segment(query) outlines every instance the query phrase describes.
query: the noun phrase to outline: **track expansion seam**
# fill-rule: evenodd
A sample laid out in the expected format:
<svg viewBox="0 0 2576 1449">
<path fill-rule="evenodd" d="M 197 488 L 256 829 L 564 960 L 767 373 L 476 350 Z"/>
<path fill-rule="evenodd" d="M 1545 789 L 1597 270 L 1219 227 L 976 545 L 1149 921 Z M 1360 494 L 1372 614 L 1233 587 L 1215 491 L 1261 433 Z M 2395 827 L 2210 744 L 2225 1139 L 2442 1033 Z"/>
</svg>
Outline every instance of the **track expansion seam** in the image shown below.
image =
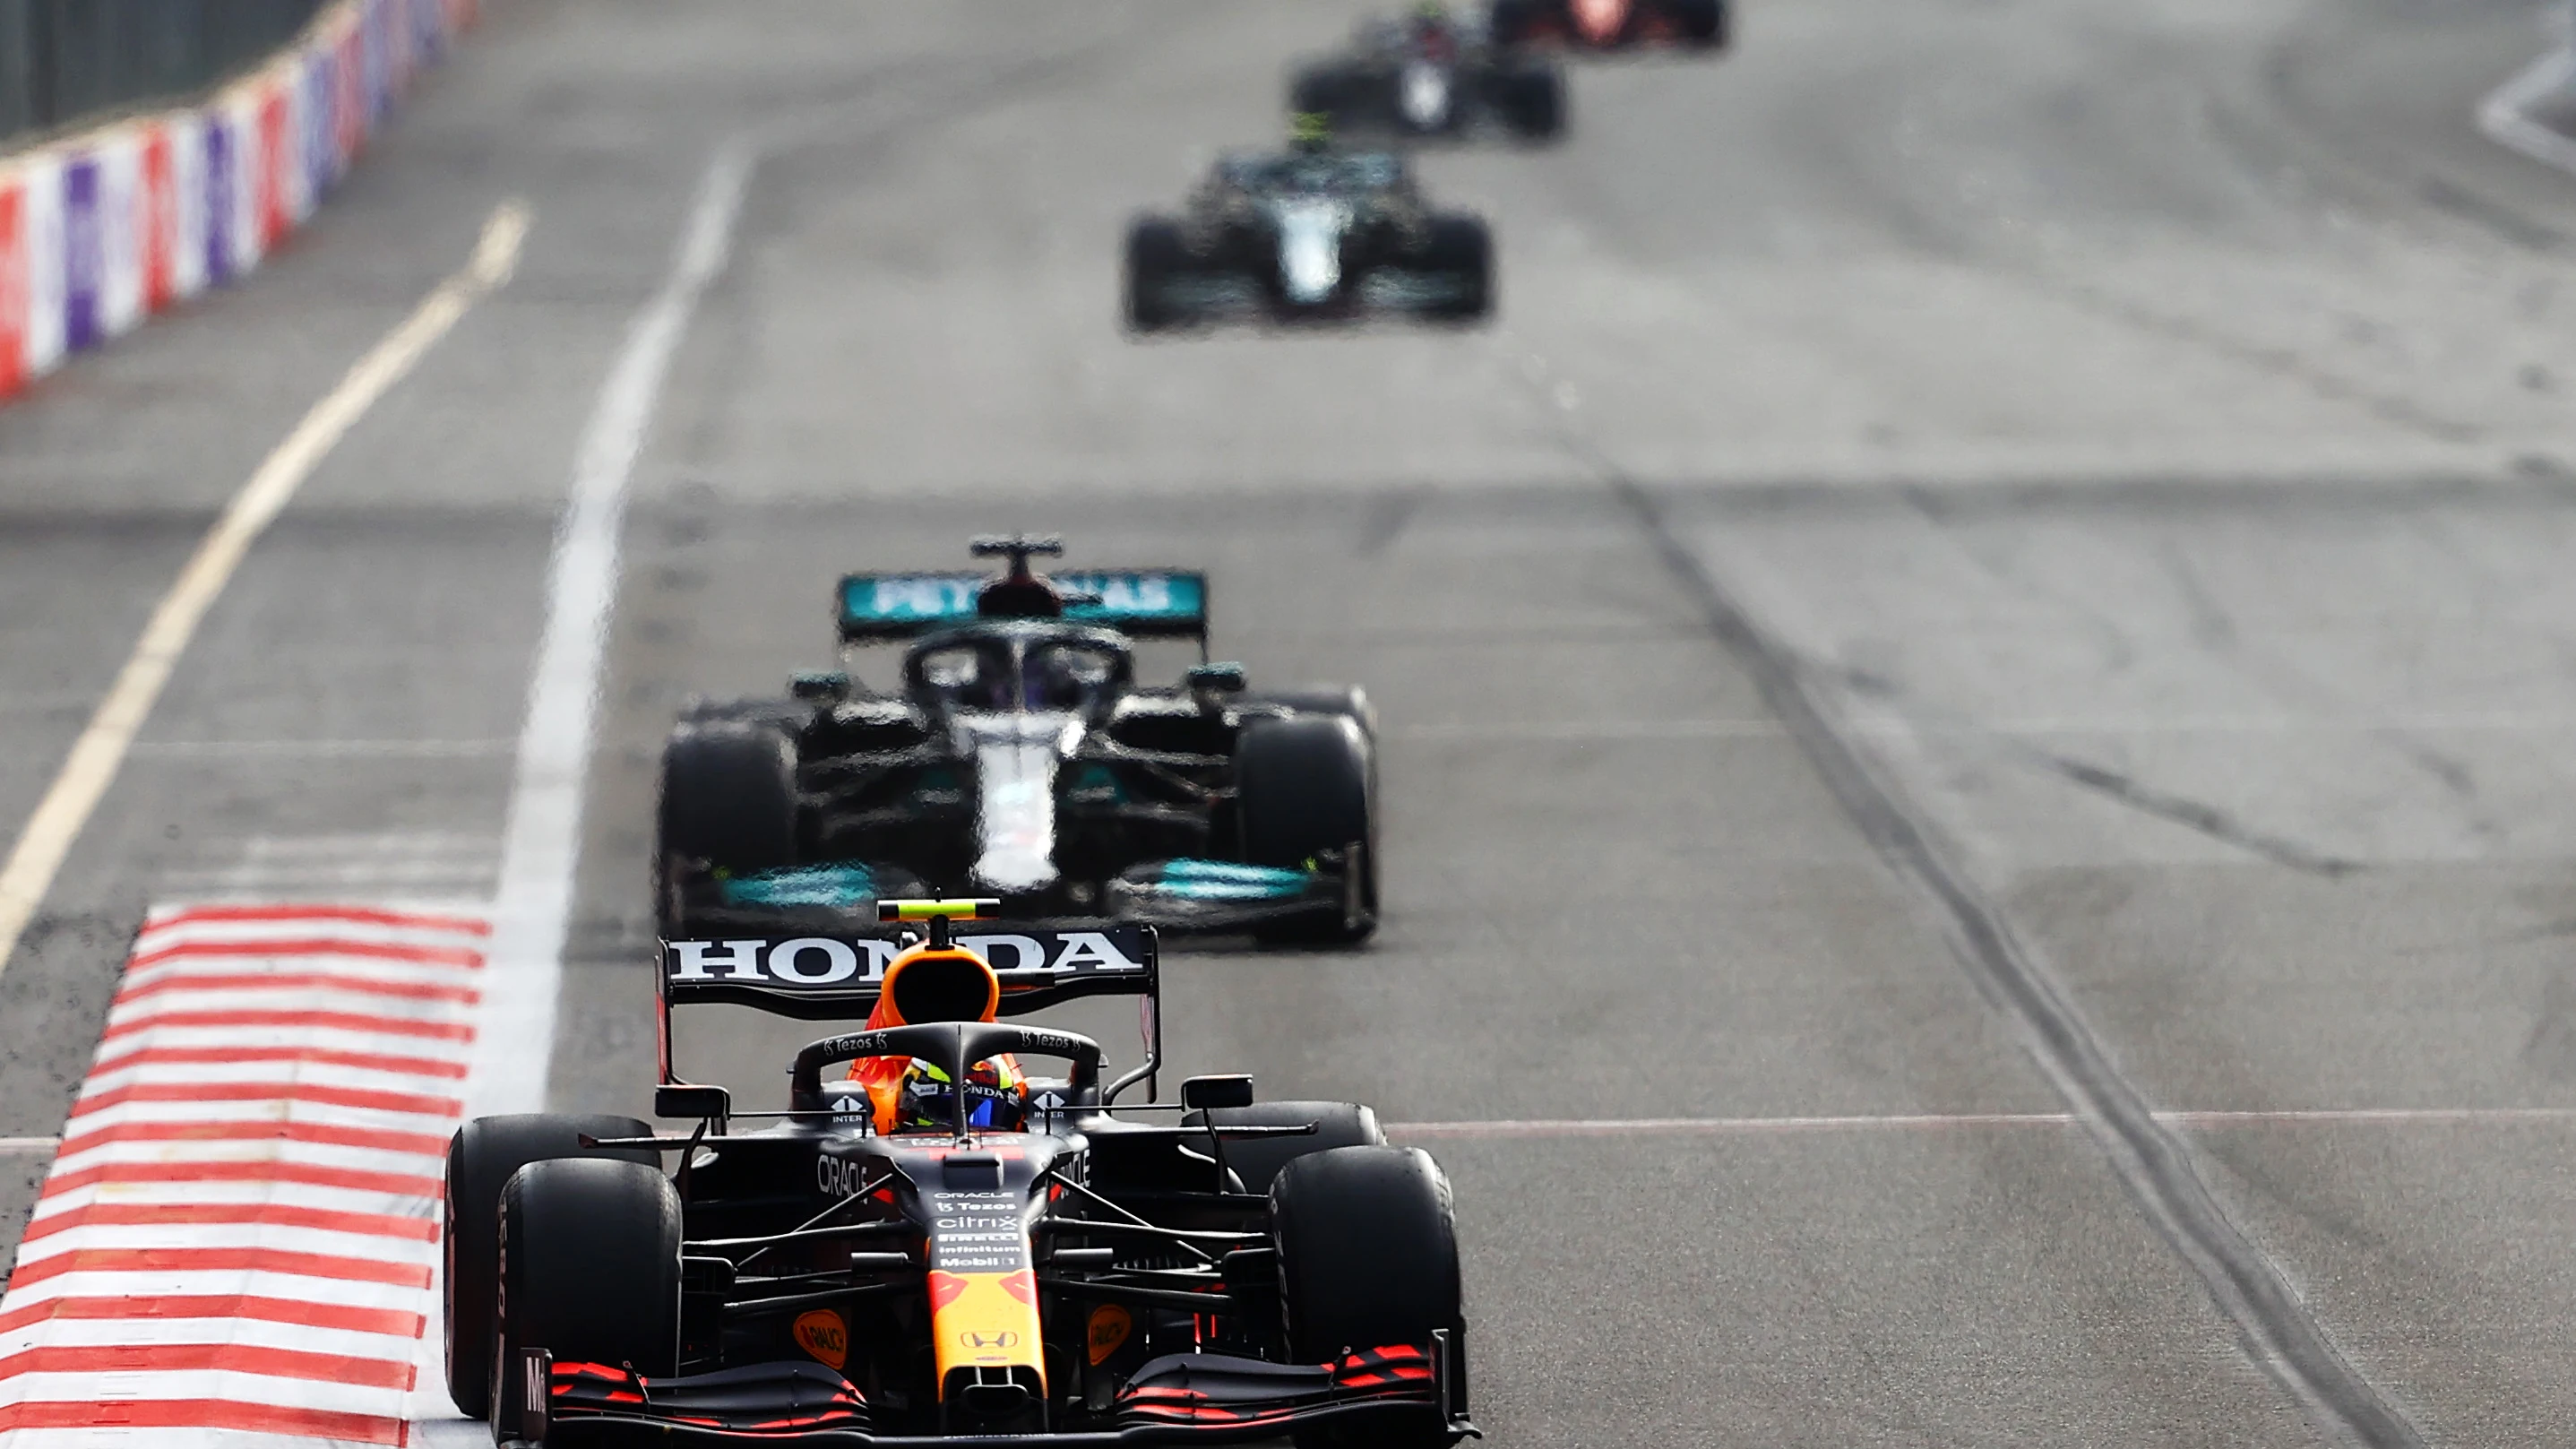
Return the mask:
<svg viewBox="0 0 2576 1449">
<path fill-rule="evenodd" d="M 1676 534 L 1658 500 L 1567 417 L 1557 436 L 1635 518 L 1667 569 L 1696 603 L 1711 634 L 1736 658 L 1845 813 L 1886 863 L 1938 908 L 1957 955 L 1983 993 L 2016 1027 L 2032 1057 L 2160 1234 L 2200 1279 L 2213 1305 L 2231 1324 L 2249 1355 L 2292 1396 L 2308 1419 L 2334 1442 L 2376 1449 L 2422 1449 L 2421 1431 L 2346 1358 L 2266 1253 L 2228 1216 L 2194 1166 L 2185 1142 L 2168 1130 L 2019 938 L 2006 915 L 1940 842 L 1935 829 L 1833 724 L 1793 654 L 1772 641 Z M 1562 415 L 1577 405 L 1562 384 L 1551 389 L 1544 360 L 1525 352 L 1520 370 L 1534 391 Z"/>
<path fill-rule="evenodd" d="M 1588 443 L 1582 445 L 1612 492 L 1647 532 L 1661 560 L 1700 607 L 1713 634 L 1741 663 L 1845 812 L 1886 862 L 1939 906 L 1959 957 L 1986 994 L 2016 1022 L 2032 1055 L 2159 1231 L 2200 1277 L 2213 1303 L 2236 1329 L 2251 1355 L 2296 1398 L 2312 1422 L 2339 1442 L 2379 1449 L 2412 1449 L 2425 1443 L 2419 1431 L 2344 1357 L 2271 1260 L 2227 1215 L 2193 1165 L 2184 1142 L 2168 1131 L 2022 943 L 2005 914 L 1954 861 L 1913 807 L 1832 724 L 1809 690 L 1795 657 L 1772 643 L 1675 533 L 1655 497 Z"/>
</svg>

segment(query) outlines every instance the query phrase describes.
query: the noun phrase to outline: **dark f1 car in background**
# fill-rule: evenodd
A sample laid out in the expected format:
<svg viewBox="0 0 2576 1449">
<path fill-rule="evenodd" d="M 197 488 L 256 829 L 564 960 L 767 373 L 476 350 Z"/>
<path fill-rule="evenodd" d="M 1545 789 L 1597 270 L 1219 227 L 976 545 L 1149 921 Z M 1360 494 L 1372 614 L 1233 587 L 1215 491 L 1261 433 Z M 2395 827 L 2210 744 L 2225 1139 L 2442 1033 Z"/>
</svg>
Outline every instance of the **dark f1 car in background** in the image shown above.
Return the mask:
<svg viewBox="0 0 2576 1449">
<path fill-rule="evenodd" d="M 1006 573 L 854 574 L 839 585 L 839 633 L 845 651 L 879 643 L 904 645 L 898 685 L 879 694 L 845 671 L 800 677 L 789 699 L 693 703 L 678 722 L 663 753 L 655 887 L 666 935 L 796 925 L 820 930 L 872 921 L 878 898 L 939 892 L 1000 896 L 1023 918 L 1113 918 L 1310 942 L 1358 942 L 1376 922 L 1374 716 L 1357 688 L 1252 694 L 1239 665 L 1206 663 L 1208 588 L 1203 574 L 1168 569 L 1034 574 L 1028 558 L 1062 552 L 1055 540 L 985 539 L 973 551 L 1009 560 Z M 1194 640 L 1202 662 L 1171 688 L 1137 681 L 1136 639 Z"/>
<path fill-rule="evenodd" d="M 1561 135 L 1566 114 L 1562 69 L 1546 59 L 1494 49 L 1436 5 L 1401 19 L 1364 22 L 1347 52 L 1300 67 L 1291 83 L 1291 107 L 1294 112 L 1326 116 L 1338 134 L 1392 135 L 1405 138 L 1454 137 L 1495 129 L 1523 139 L 1549 140 Z"/>
<path fill-rule="evenodd" d="M 1704 49 L 1722 49 L 1730 43 L 1732 31 L 1732 0 L 1493 0 L 1488 19 L 1488 35 L 1495 46 L 1555 43 L 1592 48 L 1612 48 L 1642 45 L 1672 45 Z"/>
<path fill-rule="evenodd" d="M 1234 318 L 1298 321 L 1345 320 L 1383 313 L 1457 322 L 1481 320 L 1491 311 L 1494 287 L 1491 237 L 1482 218 L 1431 210 L 1400 157 L 1389 153 L 1337 150 L 1310 133 L 1286 153 L 1223 156 L 1179 217 L 1146 216 L 1131 224 L 1126 250 L 1125 313 L 1131 330 L 1146 332 Z"/>
<path fill-rule="evenodd" d="M 630 1118 L 545 1115 L 479 1118 L 456 1133 L 448 1152 L 444 1295 L 448 1388 L 459 1407 L 490 1420 L 496 1443 L 541 1449 L 788 1444 L 849 1449 L 951 1441 L 1030 1448 L 1263 1441 L 1440 1449 L 1471 1433 L 1457 1243 L 1447 1181 L 1427 1153 L 1386 1145 L 1368 1108 L 1336 1102 L 1254 1103 L 1250 1077 L 1193 1078 L 1174 1118 L 1115 1103 L 1160 1066 L 1156 945 L 1148 927 L 1075 932 L 1009 923 L 949 931 L 970 902 L 899 905 L 929 927 L 915 945 L 877 936 L 675 941 L 663 945 L 660 1115 L 697 1124 L 667 1137 Z M 868 1019 L 870 1029 L 822 1037 L 794 1055 L 787 1113 L 735 1112 L 724 1088 L 680 1083 L 670 1067 L 673 1007 L 715 1001 L 814 1021 Z M 999 1020 L 1056 1002 L 1112 992 L 1146 999 L 1144 1062 L 1112 1081 L 1096 1040 Z M 1019 1057 L 1061 1064 L 1061 1077 L 1023 1076 Z M 975 947 L 1015 961 L 997 972 Z"/>
</svg>

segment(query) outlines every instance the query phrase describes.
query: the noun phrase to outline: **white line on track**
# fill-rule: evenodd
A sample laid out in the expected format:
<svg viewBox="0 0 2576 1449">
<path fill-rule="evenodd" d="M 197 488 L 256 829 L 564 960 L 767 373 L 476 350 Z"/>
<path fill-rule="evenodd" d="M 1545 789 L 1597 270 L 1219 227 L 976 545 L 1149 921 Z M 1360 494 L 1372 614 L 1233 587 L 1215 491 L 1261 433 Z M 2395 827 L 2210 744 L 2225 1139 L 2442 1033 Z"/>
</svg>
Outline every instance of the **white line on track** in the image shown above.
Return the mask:
<svg viewBox="0 0 2576 1449">
<path fill-rule="evenodd" d="M 546 615 L 537 650 L 506 825 L 481 1033 L 473 1063 L 467 1116 L 542 1109 L 553 1041 L 561 952 L 572 901 L 588 764 L 631 479 L 676 351 L 704 292 L 724 268 L 756 153 L 737 141 L 721 148 L 700 180 L 674 261 L 659 290 L 633 322 L 579 442 L 570 494 L 558 528 L 548 574 Z"/>
<path fill-rule="evenodd" d="M 2076 1126 L 2077 1119 L 2068 1113 L 1957 1113 L 1953 1114 L 1874 1114 L 1756 1117 L 1472 1120 L 1388 1123 L 1384 1130 L 1391 1136 L 1408 1139 L 1545 1138 L 1659 1135 L 1723 1135 L 1744 1136 Z M 2185 1128 L 2210 1129 L 2272 1125 L 2502 1126 L 2525 1125 L 2576 1126 L 2576 1108 L 2524 1108 L 2388 1108 L 2168 1111 L 2153 1114 L 2160 1123 Z"/>
<path fill-rule="evenodd" d="M 2487 97 L 2476 114 L 2480 128 L 2494 141 L 2541 162 L 2576 174 L 2576 140 L 2531 118 L 2528 110 L 2538 101 L 2576 86 L 2576 49 L 2561 49 L 2541 58 Z"/>
<path fill-rule="evenodd" d="M 111 784 L 190 641 L 253 545 L 337 444 L 481 299 L 505 284 L 514 272 L 530 220 L 525 205 L 507 201 L 488 218 L 469 264 L 436 287 L 403 322 L 376 344 L 303 418 L 236 494 L 157 606 L 126 662 L 30 818 L 0 872 L 0 970 L 4 967 L 72 847 Z"/>
</svg>

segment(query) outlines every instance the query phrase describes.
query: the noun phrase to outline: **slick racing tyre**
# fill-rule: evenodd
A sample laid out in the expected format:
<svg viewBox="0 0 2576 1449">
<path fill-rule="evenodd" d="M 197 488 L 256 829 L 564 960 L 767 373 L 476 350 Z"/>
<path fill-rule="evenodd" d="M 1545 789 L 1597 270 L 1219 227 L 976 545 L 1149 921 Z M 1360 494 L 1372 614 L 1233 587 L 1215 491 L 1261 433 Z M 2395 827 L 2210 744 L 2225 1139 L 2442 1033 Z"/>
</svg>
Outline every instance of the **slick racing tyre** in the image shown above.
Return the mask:
<svg viewBox="0 0 2576 1449">
<path fill-rule="evenodd" d="M 1243 704 L 1276 705 L 1307 714 L 1344 715 L 1357 721 L 1366 735 L 1373 741 L 1378 731 L 1378 715 L 1363 686 L 1322 686 L 1284 690 L 1265 690 L 1248 693 L 1241 697 Z"/>
<path fill-rule="evenodd" d="M 1349 119 L 1344 114 L 1350 106 L 1357 76 L 1345 66 L 1317 65 L 1302 69 L 1294 76 L 1290 89 L 1290 109 L 1293 114 L 1314 114 L 1326 116 L 1337 130 Z"/>
<path fill-rule="evenodd" d="M 1169 329 L 1187 320 L 1183 311 L 1169 302 L 1168 284 L 1189 269 L 1190 258 L 1179 227 L 1168 221 L 1146 217 L 1131 224 L 1126 245 L 1124 300 L 1124 316 L 1127 329 L 1140 334 Z"/>
<path fill-rule="evenodd" d="M 763 720 L 726 720 L 679 727 L 667 741 L 663 757 L 657 837 L 657 897 L 665 925 L 677 917 L 680 863 L 701 860 L 716 871 L 739 875 L 787 867 L 798 862 L 799 820 L 795 744 L 785 729 Z"/>
<path fill-rule="evenodd" d="M 1491 43 L 1497 46 L 1507 46 L 1523 43 L 1532 38 L 1544 0 L 1493 0 L 1488 15 L 1488 33 Z"/>
<path fill-rule="evenodd" d="M 1301 870 L 1323 853 L 1359 844 L 1359 919 L 1285 923 L 1260 931 L 1267 939 L 1353 944 L 1374 931 L 1377 901 L 1374 814 L 1375 772 L 1372 744 L 1356 718 L 1337 714 L 1252 720 L 1238 738 L 1235 759 L 1238 809 L 1246 863 Z"/>
<path fill-rule="evenodd" d="M 1676 26 L 1686 43 L 1704 49 L 1725 49 L 1731 41 L 1731 7 L 1726 0 L 1666 0 Z"/>
<path fill-rule="evenodd" d="M 1222 1149 L 1226 1166 L 1242 1183 L 1242 1191 L 1252 1194 L 1267 1194 L 1282 1167 L 1296 1159 L 1339 1147 L 1383 1145 L 1385 1140 L 1374 1111 L 1365 1105 L 1316 1101 L 1259 1102 L 1247 1107 L 1222 1107 L 1183 1115 L 1182 1126 L 1200 1125 L 1212 1118 L 1217 1126 L 1285 1127 L 1316 1126 L 1312 1136 L 1225 1139 Z"/>
<path fill-rule="evenodd" d="M 1554 65 L 1534 64 L 1498 70 L 1493 80 L 1496 111 L 1514 135 L 1533 140 L 1552 140 L 1562 135 L 1565 119 L 1565 91 L 1562 71 Z"/>
<path fill-rule="evenodd" d="M 1458 297 L 1427 311 L 1435 319 L 1465 322 L 1480 321 L 1489 316 L 1493 305 L 1493 267 L 1491 235 L 1484 221 L 1472 216 L 1436 216 L 1431 220 L 1429 238 L 1419 265 L 1425 273 L 1455 280 L 1462 285 Z"/>
<path fill-rule="evenodd" d="M 499 1375 L 512 1371 L 521 1349 L 546 1348 L 557 1362 L 628 1366 L 646 1378 L 676 1373 L 680 1333 L 682 1214 L 678 1192 L 657 1166 L 599 1159 L 555 1159 L 533 1163 L 516 1173 L 502 1193 L 500 1298 L 495 1331 L 495 1385 L 489 1414 L 497 1443 L 518 1437 L 516 1397 Z"/>
<path fill-rule="evenodd" d="M 645 1149 L 582 1149 L 577 1141 L 582 1134 L 598 1138 L 649 1136 L 652 1130 L 640 1120 L 618 1116 L 534 1114 L 477 1118 L 452 1135 L 445 1168 L 445 1254 L 442 1274 L 447 1384 L 458 1409 L 475 1418 L 488 1417 L 499 1262 L 499 1212 L 503 1190 L 520 1168 L 537 1161 L 578 1156 L 655 1165 L 659 1154 Z"/>
<path fill-rule="evenodd" d="M 1434 1161 L 1419 1149 L 1385 1146 L 1350 1146 L 1299 1157 L 1285 1166 L 1272 1186 L 1270 1210 L 1291 1361 L 1318 1364 L 1336 1362 L 1345 1354 L 1401 1345 L 1431 1348 L 1435 1330 L 1451 1332 L 1453 1405 L 1464 1409 L 1462 1293 L 1450 1187 Z M 1362 1437 L 1325 1431 L 1297 1435 L 1298 1449 L 1342 1449 L 1364 1443 L 1376 1449 L 1430 1449 L 1452 1441 L 1445 1427 L 1426 1419 L 1413 1421 L 1413 1433 L 1387 1433 L 1383 1424 Z"/>
</svg>

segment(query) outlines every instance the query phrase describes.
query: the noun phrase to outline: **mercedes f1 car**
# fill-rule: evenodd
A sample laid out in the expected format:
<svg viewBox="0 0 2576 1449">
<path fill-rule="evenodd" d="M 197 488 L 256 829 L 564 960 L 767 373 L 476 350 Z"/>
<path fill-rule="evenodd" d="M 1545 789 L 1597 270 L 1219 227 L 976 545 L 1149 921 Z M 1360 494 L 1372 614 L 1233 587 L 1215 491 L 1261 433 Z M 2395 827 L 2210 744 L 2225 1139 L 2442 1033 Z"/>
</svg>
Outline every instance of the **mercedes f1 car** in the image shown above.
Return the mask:
<svg viewBox="0 0 2576 1449">
<path fill-rule="evenodd" d="M 1405 138 L 1456 137 L 1495 129 L 1523 139 L 1546 140 L 1561 135 L 1566 112 L 1562 69 L 1547 60 L 1495 49 L 1436 6 L 1401 20 L 1376 20 L 1361 25 L 1348 52 L 1301 67 L 1291 82 L 1291 108 L 1298 113 L 1327 116 L 1338 134 L 1392 135 Z"/>
<path fill-rule="evenodd" d="M 1492 0 L 1487 31 L 1495 46 L 1553 43 L 1597 49 L 1650 45 L 1671 45 L 1710 50 L 1723 49 L 1731 42 L 1732 0 Z"/>
<path fill-rule="evenodd" d="M 1009 560 L 1001 576 L 960 573 L 853 574 L 840 581 L 838 615 L 845 665 L 861 646 L 902 644 L 899 684 L 880 694 L 846 671 L 800 676 L 787 699 L 692 703 L 663 751 L 655 886 L 665 934 L 869 924 L 878 899 L 939 892 L 1001 896 L 1020 917 L 1140 920 L 1168 927 L 1323 943 L 1356 943 L 1376 925 L 1374 715 L 1359 689 L 1250 693 L 1240 665 L 1206 662 L 1208 581 L 1194 571 L 1119 570 L 1039 575 L 1029 558 L 1062 552 L 1055 539 L 979 539 L 974 553 Z M 1172 688 L 1150 688 L 1136 680 L 1138 639 L 1194 640 L 1201 660 Z"/>
<path fill-rule="evenodd" d="M 1253 1102 L 1250 1077 L 1193 1078 L 1172 1107 L 1118 1104 L 1139 1083 L 1150 1097 L 1161 1059 L 1155 943 L 1151 928 L 957 924 L 978 902 L 888 902 L 919 934 L 668 941 L 661 948 L 662 1057 L 656 1114 L 696 1125 L 666 1136 L 629 1117 L 542 1115 L 476 1118 L 449 1144 L 443 1284 L 448 1389 L 460 1409 L 489 1419 L 496 1443 L 526 1449 L 783 1444 L 838 1449 L 968 1443 L 1023 1449 L 1254 1441 L 1440 1449 L 1476 1432 L 1469 1417 L 1466 1338 L 1449 1186 L 1427 1153 L 1386 1144 L 1368 1108 L 1333 1102 Z M 808 1020 L 867 1020 L 795 1053 L 785 1112 L 735 1111 L 725 1088 L 680 1082 L 671 1066 L 673 1007 L 721 1002 Z M 1143 1062 L 1112 1080 L 1098 1041 L 1004 1019 L 1074 997 L 1116 993 L 1145 999 Z M 1025 1075 L 1020 1057 L 1062 1064 L 1060 1077 Z"/>
<path fill-rule="evenodd" d="M 1125 317 L 1130 331 L 1145 333 L 1235 318 L 1278 322 L 1345 321 L 1378 314 L 1467 323 L 1487 317 L 1494 302 L 1493 260 L 1490 230 L 1478 216 L 1434 211 L 1420 194 L 1402 158 L 1389 153 L 1335 149 L 1310 135 L 1288 153 L 1223 156 L 1178 217 L 1147 216 L 1132 222 L 1126 246 Z"/>
</svg>

